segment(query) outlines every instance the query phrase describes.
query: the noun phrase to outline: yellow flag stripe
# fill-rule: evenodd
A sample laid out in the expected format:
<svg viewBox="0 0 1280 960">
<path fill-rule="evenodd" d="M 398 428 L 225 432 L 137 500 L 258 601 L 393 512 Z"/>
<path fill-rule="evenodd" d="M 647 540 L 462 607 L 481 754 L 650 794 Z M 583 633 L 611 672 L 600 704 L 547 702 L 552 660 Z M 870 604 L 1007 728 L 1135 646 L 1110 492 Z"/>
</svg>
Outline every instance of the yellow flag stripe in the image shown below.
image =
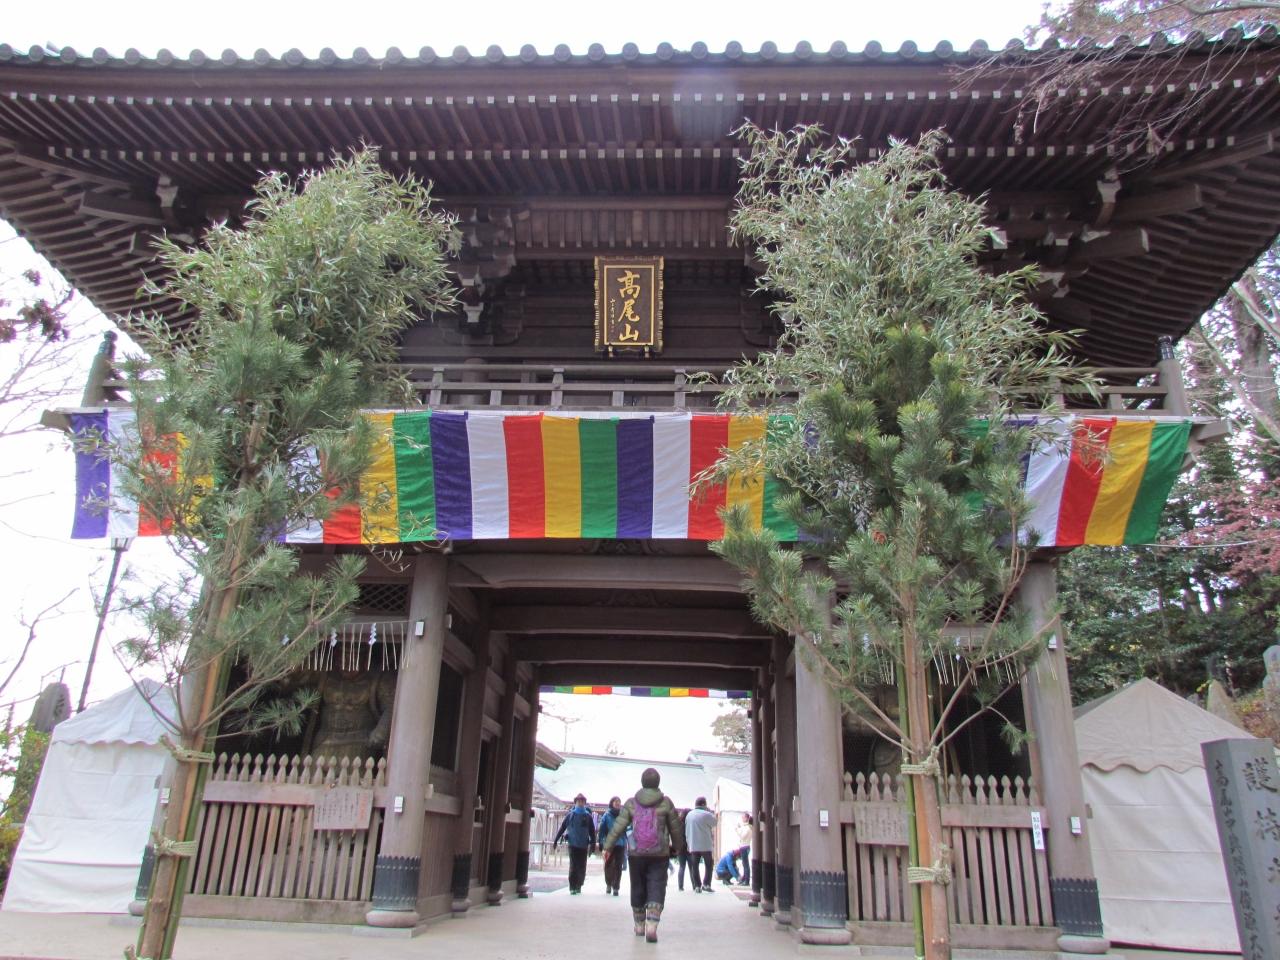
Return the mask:
<svg viewBox="0 0 1280 960">
<path fill-rule="evenodd" d="M 726 493 L 726 506 L 731 507 L 742 505 L 748 509 L 753 526 L 758 528 L 763 524 L 764 501 L 764 484 L 761 475 L 734 478 L 728 483 Z M 729 422 L 728 443 L 730 451 L 735 450 L 750 442 L 762 442 L 765 435 L 766 420 L 762 417 L 733 416 Z"/>
<path fill-rule="evenodd" d="M 366 418 L 374 428 L 373 457 L 371 464 L 361 476 L 360 488 L 362 519 L 361 540 L 365 543 L 387 543 L 399 540 L 399 519 L 396 466 L 393 431 L 393 414 L 389 413 L 366 414 Z"/>
<path fill-rule="evenodd" d="M 1107 459 L 1094 507 L 1086 530 L 1085 543 L 1101 545 L 1123 545 L 1126 527 L 1145 471 L 1154 423 L 1150 421 L 1142 422 L 1118 421 L 1112 429 L 1107 451 Z"/>
<path fill-rule="evenodd" d="M 549 538 L 576 538 L 581 536 L 582 493 L 581 488 L 581 461 L 578 418 L 545 416 L 542 420 L 543 458 L 545 497 L 545 535 Z"/>
</svg>

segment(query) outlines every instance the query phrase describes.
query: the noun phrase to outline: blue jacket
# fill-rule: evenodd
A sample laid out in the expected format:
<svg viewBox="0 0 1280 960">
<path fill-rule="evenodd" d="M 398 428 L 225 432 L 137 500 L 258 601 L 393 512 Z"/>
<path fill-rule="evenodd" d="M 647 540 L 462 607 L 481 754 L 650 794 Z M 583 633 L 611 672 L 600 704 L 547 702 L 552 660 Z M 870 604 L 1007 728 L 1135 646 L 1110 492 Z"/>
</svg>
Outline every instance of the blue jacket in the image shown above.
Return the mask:
<svg viewBox="0 0 1280 960">
<path fill-rule="evenodd" d="M 590 848 L 595 846 L 595 825 L 590 811 L 585 807 L 573 806 L 566 814 L 553 843 L 558 844 L 563 837 L 570 847 Z"/>
<path fill-rule="evenodd" d="M 731 851 L 720 858 L 715 867 L 715 872 L 717 876 L 730 876 L 736 881 L 739 877 L 733 852 Z"/>
<path fill-rule="evenodd" d="M 603 850 L 606 839 L 613 827 L 618 815 L 610 807 L 602 816 L 598 832 L 598 843 Z M 624 831 L 620 835 L 614 846 L 623 847 L 626 845 L 626 835 Z"/>
</svg>

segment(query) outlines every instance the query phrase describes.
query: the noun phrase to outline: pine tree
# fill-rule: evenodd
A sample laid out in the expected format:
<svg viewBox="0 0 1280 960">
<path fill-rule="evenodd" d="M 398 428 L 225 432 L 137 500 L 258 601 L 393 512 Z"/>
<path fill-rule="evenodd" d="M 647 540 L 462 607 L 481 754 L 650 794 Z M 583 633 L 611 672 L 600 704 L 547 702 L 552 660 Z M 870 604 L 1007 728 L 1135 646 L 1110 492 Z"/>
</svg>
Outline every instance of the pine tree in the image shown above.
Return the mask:
<svg viewBox="0 0 1280 960">
<path fill-rule="evenodd" d="M 872 728 L 902 748 L 908 787 L 912 862 L 929 889 L 917 902 L 917 955 L 948 956 L 945 877 L 949 856 L 942 837 L 937 776 L 938 749 L 963 726 L 949 720 L 962 697 L 973 696 L 986 709 L 1013 683 L 1042 646 L 1011 602 L 1028 557 L 1021 459 L 1042 428 L 1011 419 L 1016 409 L 1055 393 L 1066 382 L 1089 385 L 1071 366 L 1064 337 L 1046 331 L 1023 296 L 1029 273 L 989 274 L 974 261 L 990 240 L 980 205 L 948 190 L 935 158 L 942 137 L 930 134 L 917 146 L 894 144 L 878 161 L 855 166 L 850 143 L 822 146 L 815 127 L 784 134 L 744 129 L 750 148 L 733 223 L 737 236 L 756 246 L 764 271 L 759 287 L 776 299 L 782 330 L 777 347 L 732 370 L 724 403 L 734 411 L 773 414 L 765 443 L 740 448 L 722 459 L 718 476 L 732 484 L 760 464 L 788 491 L 784 508 L 802 532 L 797 544 L 784 544 L 754 527 L 741 509 L 726 513 L 726 537 L 713 548 L 742 572 L 754 614 L 761 621 L 797 638 L 797 655 L 810 658 L 852 716 L 873 717 Z M 885 682 L 897 684 L 900 709 L 895 719 L 870 694 Z"/>
<path fill-rule="evenodd" d="M 298 551 L 279 542 L 281 535 L 360 500 L 375 501 L 387 491 L 357 489 L 357 480 L 371 459 L 373 432 L 361 409 L 403 401 L 408 391 L 393 369 L 399 335 L 420 317 L 452 303 L 443 257 L 458 244 L 450 218 L 432 211 L 425 187 L 384 173 L 366 150 L 298 180 L 271 174 L 260 182 L 240 227 L 215 226 L 196 250 L 163 240 L 158 257 L 167 279 L 149 286 L 150 295 L 186 307 L 185 327 L 154 318 L 134 321 L 147 355 L 127 363 L 127 385 L 136 412 L 137 434 L 107 446 L 142 514 L 162 524 L 183 573 L 175 580 L 127 604 L 146 628 L 124 645 L 138 667 L 160 673 L 180 690 L 177 711 L 165 715 L 177 764 L 163 826 L 154 842 L 157 860 L 137 954 L 154 959 L 171 956 L 211 740 L 224 720 L 255 728 L 296 728 L 312 697 L 271 698 L 272 685 L 298 668 L 355 599 L 364 559 L 354 555 L 336 557 L 321 577 L 300 573 Z"/>
</svg>

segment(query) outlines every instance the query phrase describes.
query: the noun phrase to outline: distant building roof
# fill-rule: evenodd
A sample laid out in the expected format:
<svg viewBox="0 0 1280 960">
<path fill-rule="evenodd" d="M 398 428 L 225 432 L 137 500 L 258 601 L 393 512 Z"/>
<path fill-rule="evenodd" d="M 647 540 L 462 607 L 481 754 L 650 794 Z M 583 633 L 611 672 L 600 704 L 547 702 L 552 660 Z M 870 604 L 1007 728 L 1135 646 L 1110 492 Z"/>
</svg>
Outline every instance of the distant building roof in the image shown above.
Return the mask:
<svg viewBox="0 0 1280 960">
<path fill-rule="evenodd" d="M 699 750 L 692 750 L 689 754 L 689 762 L 700 764 L 712 779 L 723 778 L 750 785 L 751 781 L 751 755 L 747 754 Z"/>
<path fill-rule="evenodd" d="M 564 757 L 560 754 L 538 741 L 535 748 L 535 766 L 541 768 L 552 770 L 559 768 L 564 762 Z"/>
<path fill-rule="evenodd" d="M 661 775 L 661 788 L 678 807 L 692 807 L 698 796 L 711 797 L 717 776 L 709 774 L 700 764 L 672 762 L 586 754 L 563 753 L 563 765 L 554 770 L 535 770 L 535 780 L 547 793 L 567 803 L 578 793 L 583 793 L 593 805 L 606 805 L 612 796 L 631 797 L 640 787 L 640 774 L 648 767 L 654 767 Z"/>
</svg>

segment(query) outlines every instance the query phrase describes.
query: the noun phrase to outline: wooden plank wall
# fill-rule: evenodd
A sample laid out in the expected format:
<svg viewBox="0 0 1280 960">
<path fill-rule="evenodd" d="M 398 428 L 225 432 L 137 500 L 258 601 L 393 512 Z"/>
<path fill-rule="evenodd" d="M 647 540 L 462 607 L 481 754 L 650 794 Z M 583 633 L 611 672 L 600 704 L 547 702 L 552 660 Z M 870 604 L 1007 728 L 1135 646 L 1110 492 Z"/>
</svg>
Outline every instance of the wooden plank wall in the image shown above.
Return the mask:
<svg viewBox="0 0 1280 960">
<path fill-rule="evenodd" d="M 589 253 L 583 263 L 539 264 L 526 274 L 519 268 L 511 280 L 520 282 L 526 291 L 519 301 L 521 316 L 499 320 L 493 333 L 473 338 L 460 334 L 458 321 L 445 317 L 420 324 L 405 335 L 401 358 L 408 362 L 481 359 L 490 362 L 520 360 L 537 362 L 584 363 L 603 359 L 594 349 L 594 283 Z M 766 328 L 771 324 L 755 299 L 743 299 L 744 280 L 740 261 L 731 267 L 717 263 L 672 263 L 668 264 L 664 302 L 664 347 L 659 359 L 669 362 L 686 361 L 705 363 L 732 362 L 768 343 Z"/>
<path fill-rule="evenodd" d="M 385 785 L 385 761 L 238 755 L 221 755 L 214 764 L 199 817 L 198 832 L 199 848 L 190 875 L 188 893 L 198 896 L 344 901 L 366 901 L 371 898 L 374 864 L 385 807 L 377 789 Z M 359 786 L 374 789 L 374 809 L 368 830 L 318 831 L 313 828 L 314 807 L 320 794 L 333 786 Z"/>
<path fill-rule="evenodd" d="M 1033 784 L 1020 778 L 977 778 L 948 776 L 944 785 L 943 825 L 951 851 L 953 879 L 948 888 L 952 923 L 988 927 L 1041 928 L 1053 926 L 1046 850 L 1034 849 L 1031 814 L 1039 811 L 1042 822 L 1047 822 Z M 906 875 L 908 848 L 904 845 L 859 842 L 853 808 L 860 803 L 904 803 L 904 787 L 898 777 L 858 774 L 855 779 L 846 773 L 844 826 L 850 921 L 908 924 L 913 916 Z"/>
</svg>

